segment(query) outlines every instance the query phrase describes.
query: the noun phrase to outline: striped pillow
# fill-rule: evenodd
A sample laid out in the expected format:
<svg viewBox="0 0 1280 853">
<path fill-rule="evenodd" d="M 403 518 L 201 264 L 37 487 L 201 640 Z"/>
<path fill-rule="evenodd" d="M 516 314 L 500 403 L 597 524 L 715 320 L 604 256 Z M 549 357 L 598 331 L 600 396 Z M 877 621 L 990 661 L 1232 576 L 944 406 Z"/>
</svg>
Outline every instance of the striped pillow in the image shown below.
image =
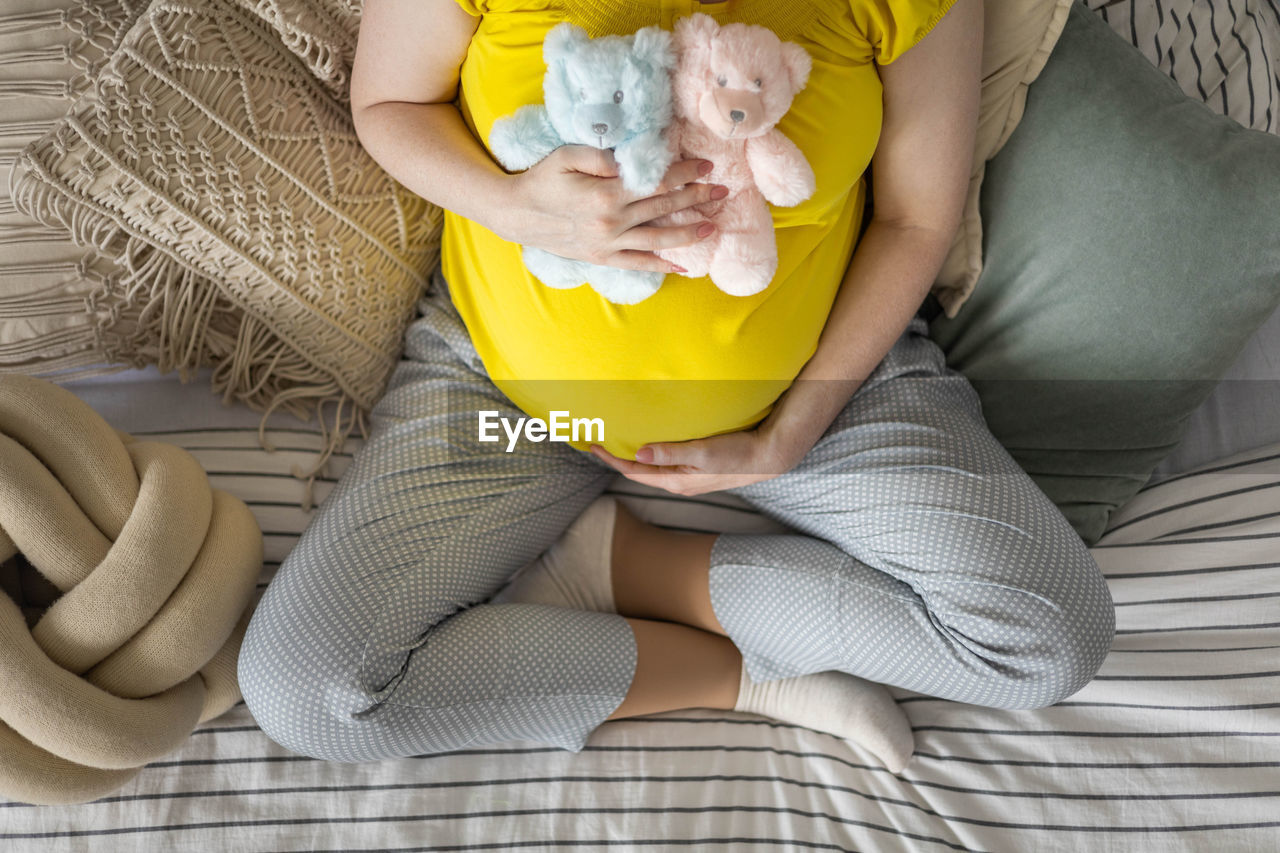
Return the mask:
<svg viewBox="0 0 1280 853">
<path fill-rule="evenodd" d="M 1274 132 L 1280 127 L 1280 14 L 1280 4 L 1273 0 L 1141 0 L 1137 2 L 1117 2 L 1113 0 L 1086 0 L 1086 5 L 1180 85 L 1185 94 L 1205 102 L 1209 107 L 1251 129 Z"/>
</svg>

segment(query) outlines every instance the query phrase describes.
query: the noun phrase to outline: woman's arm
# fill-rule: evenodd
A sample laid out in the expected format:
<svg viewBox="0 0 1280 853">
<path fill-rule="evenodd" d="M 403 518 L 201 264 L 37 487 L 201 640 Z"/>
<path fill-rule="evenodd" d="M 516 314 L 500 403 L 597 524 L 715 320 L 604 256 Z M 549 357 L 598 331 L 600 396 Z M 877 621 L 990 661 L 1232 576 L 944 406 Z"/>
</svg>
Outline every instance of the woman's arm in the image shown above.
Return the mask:
<svg viewBox="0 0 1280 853">
<path fill-rule="evenodd" d="M 595 448 L 596 455 L 633 479 L 684 495 L 734 487 L 775 476 L 793 467 L 808 452 L 903 332 L 935 280 L 961 218 L 974 149 L 981 76 L 982 0 L 958 0 L 923 40 L 892 63 L 878 68 L 883 86 L 884 113 L 881 137 L 871 164 L 875 199 L 873 216 L 852 257 L 815 352 L 769 416 L 756 429 L 687 442 L 647 445 L 637 453 L 637 462 L 621 460 Z"/>
<path fill-rule="evenodd" d="M 711 167 L 696 159 L 674 163 L 653 197 L 637 198 L 623 190 L 611 152 L 575 145 L 561 147 L 526 172 L 510 176 L 497 166 L 466 125 L 453 101 L 457 92 L 460 68 L 478 23 L 452 0 L 378 0 L 365 4 L 352 74 L 351 103 L 356 132 L 369 154 L 404 186 L 426 199 L 482 225 L 507 240 L 551 251 L 558 255 L 626 268 L 673 272 L 672 265 L 653 254 L 654 249 L 688 245 L 698 240 L 696 232 L 702 222 L 660 228 L 642 224 L 671 212 L 709 200 L 713 185 L 692 182 Z"/>
<path fill-rule="evenodd" d="M 440 206 L 492 228 L 496 211 L 482 201 L 506 192 L 506 175 L 488 156 L 472 136 L 452 102 L 456 96 L 459 71 L 478 21 L 450 0 L 378 0 L 365 6 L 352 73 L 351 104 L 356 132 L 369 154 L 405 187 Z"/>
<path fill-rule="evenodd" d="M 784 458 L 793 455 L 795 446 L 809 450 L 901 335 L 934 283 L 961 219 L 971 171 L 980 94 L 983 14 L 982 0 L 958 0 L 928 35 L 894 62 L 878 68 L 883 86 L 884 116 L 882 134 L 871 164 L 874 193 L 874 214 L 852 258 L 815 352 L 761 429 Z"/>
</svg>

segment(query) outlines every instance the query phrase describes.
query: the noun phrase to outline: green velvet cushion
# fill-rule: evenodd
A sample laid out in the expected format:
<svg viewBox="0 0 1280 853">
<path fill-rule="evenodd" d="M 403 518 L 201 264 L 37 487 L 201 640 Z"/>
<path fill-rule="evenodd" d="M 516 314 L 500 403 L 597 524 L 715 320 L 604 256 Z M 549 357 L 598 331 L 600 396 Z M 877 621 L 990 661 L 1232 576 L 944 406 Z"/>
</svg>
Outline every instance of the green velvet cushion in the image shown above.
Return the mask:
<svg viewBox="0 0 1280 853">
<path fill-rule="evenodd" d="M 993 433 L 1061 510 L 1089 545 L 1102 534 L 1112 511 L 1134 495 L 1180 439 L 1189 416 L 1280 301 L 1280 137 L 1245 129 L 1193 100 L 1093 13 L 1077 3 L 1046 68 L 1029 89 L 1025 116 L 1004 149 L 988 164 L 982 195 L 985 268 L 972 296 L 953 319 L 936 318 L 930 327 L 952 366 L 974 382 Z"/>
</svg>

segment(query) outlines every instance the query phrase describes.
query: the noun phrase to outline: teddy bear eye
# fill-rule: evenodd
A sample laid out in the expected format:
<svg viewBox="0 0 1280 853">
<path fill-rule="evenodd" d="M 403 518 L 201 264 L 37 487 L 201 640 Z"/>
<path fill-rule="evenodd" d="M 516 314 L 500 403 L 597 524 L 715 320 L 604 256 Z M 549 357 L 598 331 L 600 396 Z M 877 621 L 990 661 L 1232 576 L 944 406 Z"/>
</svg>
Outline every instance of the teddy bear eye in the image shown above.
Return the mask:
<svg viewBox="0 0 1280 853">
<path fill-rule="evenodd" d="M 722 75 L 717 78 L 717 84 L 721 87 L 727 86 L 727 78 Z"/>
<path fill-rule="evenodd" d="M 624 93 L 620 90 L 618 90 L 613 93 L 613 101 L 615 104 L 619 104 L 623 101 Z"/>
<path fill-rule="evenodd" d="M 756 88 L 760 88 L 762 86 L 762 82 L 761 78 L 757 78 L 753 81 Z"/>
</svg>

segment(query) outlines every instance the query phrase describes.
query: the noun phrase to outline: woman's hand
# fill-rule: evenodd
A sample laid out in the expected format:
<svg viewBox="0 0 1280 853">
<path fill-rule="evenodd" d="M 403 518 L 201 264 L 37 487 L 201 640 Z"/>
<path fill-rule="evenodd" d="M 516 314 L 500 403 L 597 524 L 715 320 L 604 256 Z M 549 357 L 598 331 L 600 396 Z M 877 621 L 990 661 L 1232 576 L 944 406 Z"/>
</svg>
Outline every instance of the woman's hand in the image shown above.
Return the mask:
<svg viewBox="0 0 1280 853">
<path fill-rule="evenodd" d="M 559 148 L 528 170 L 510 177 L 495 233 L 509 241 L 539 248 L 560 256 L 618 268 L 668 273 L 686 271 L 654 255 L 654 250 L 688 246 L 715 233 L 714 225 L 698 216 L 693 223 L 675 226 L 658 226 L 646 224 L 659 217 L 727 196 L 727 189 L 718 185 L 694 182 L 714 168 L 708 160 L 680 160 L 671 165 L 655 193 L 643 198 L 624 190 L 612 151 L 570 144 Z"/>
<path fill-rule="evenodd" d="M 778 434 L 770 417 L 755 428 L 682 442 L 656 443 L 642 446 L 636 453 L 637 461 L 618 458 L 598 445 L 592 445 L 590 449 L 595 456 L 634 481 L 685 496 L 733 488 L 779 476 L 798 464 L 815 442 L 795 433 L 788 436 Z"/>
</svg>

